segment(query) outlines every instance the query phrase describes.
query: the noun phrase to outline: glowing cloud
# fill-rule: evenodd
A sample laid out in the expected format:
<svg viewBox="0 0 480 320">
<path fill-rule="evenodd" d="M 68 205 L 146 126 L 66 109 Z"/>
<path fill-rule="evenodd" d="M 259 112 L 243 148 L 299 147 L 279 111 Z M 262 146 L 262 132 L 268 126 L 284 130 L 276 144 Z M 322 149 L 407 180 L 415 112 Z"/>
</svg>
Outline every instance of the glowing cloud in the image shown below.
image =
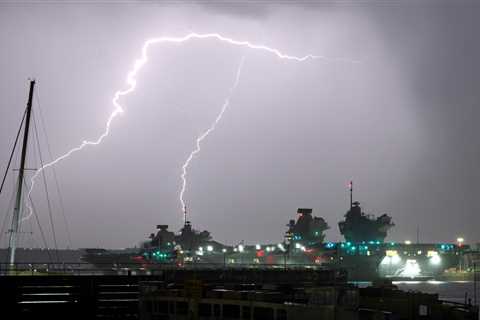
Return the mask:
<svg viewBox="0 0 480 320">
<path fill-rule="evenodd" d="M 214 33 L 201 34 L 195 33 L 190 33 L 182 37 L 162 37 L 152 38 L 145 41 L 142 48 L 140 57 L 134 61 L 133 66 L 127 74 L 126 80 L 127 86 L 125 89 L 116 91 L 112 99 L 112 103 L 114 108 L 107 120 L 104 132 L 96 140 L 85 140 L 79 145 L 71 149 L 64 154 L 39 168 L 34 174 L 31 179 L 30 189 L 28 191 L 26 199 L 30 197 L 35 185 L 35 180 L 42 171 L 56 164 L 88 146 L 92 146 L 101 144 L 105 137 L 109 135 L 112 122 L 119 115 L 123 113 L 123 108 L 119 101 L 120 98 L 129 94 L 135 91 L 137 83 L 137 74 L 148 61 L 148 53 L 149 49 L 152 45 L 172 43 L 182 43 L 196 39 L 210 39 L 236 46 L 243 47 L 266 52 L 272 54 L 280 59 L 292 60 L 302 62 L 311 59 L 324 59 L 330 61 L 347 61 L 343 59 L 331 59 L 321 56 L 309 54 L 301 56 L 290 55 L 282 52 L 278 49 L 264 45 L 252 43 L 248 41 L 240 41 Z M 33 213 L 32 208 L 27 200 L 28 213 L 21 221 L 29 219 Z M 183 197 L 183 192 L 181 193 L 182 205 L 184 210 Z M 182 174 L 182 180 L 186 176 Z M 349 61 L 355 63 L 357 61 Z"/>
</svg>

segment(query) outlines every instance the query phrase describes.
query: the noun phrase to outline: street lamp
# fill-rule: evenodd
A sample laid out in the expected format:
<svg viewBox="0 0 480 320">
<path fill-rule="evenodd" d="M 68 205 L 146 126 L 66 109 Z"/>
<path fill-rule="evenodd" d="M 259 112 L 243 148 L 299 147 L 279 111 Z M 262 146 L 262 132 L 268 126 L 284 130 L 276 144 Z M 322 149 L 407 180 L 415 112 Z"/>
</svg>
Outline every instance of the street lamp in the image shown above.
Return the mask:
<svg viewBox="0 0 480 320">
<path fill-rule="evenodd" d="M 457 240 L 458 247 L 460 248 L 462 247 L 464 242 L 464 238 L 462 237 L 458 237 Z M 462 260 L 460 260 L 460 272 L 462 269 Z"/>
<path fill-rule="evenodd" d="M 222 249 L 223 255 L 224 270 L 226 267 L 226 255 L 227 249 L 225 248 Z"/>
</svg>

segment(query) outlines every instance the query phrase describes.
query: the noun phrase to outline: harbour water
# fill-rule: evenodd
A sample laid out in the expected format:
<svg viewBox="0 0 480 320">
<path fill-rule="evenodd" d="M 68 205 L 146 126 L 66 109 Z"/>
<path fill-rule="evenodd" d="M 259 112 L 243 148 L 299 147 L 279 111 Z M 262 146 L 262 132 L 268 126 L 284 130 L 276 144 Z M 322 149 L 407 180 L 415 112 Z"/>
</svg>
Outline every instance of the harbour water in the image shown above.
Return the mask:
<svg viewBox="0 0 480 320">
<path fill-rule="evenodd" d="M 391 282 L 401 290 L 406 291 L 413 291 L 437 294 L 439 295 L 439 299 L 447 301 L 466 303 L 470 300 L 473 305 L 475 302 L 475 286 L 473 281 L 441 281 L 432 280 L 428 281 L 397 281 Z M 360 287 L 372 286 L 372 282 L 352 282 Z M 476 294 L 477 292 L 477 303 L 480 302 L 480 292 L 479 285 L 477 282 Z"/>
<path fill-rule="evenodd" d="M 475 302 L 475 287 L 473 281 L 435 281 L 407 281 L 393 282 L 400 289 L 406 291 L 419 291 L 429 293 L 437 293 L 440 299 L 442 300 L 465 303 L 470 300 L 472 304 Z M 478 282 L 477 285 L 477 302 L 478 304 L 479 294 Z"/>
<path fill-rule="evenodd" d="M 433 281 L 409 281 L 393 282 L 399 289 L 407 291 L 419 291 L 429 293 L 437 293 L 441 300 L 463 303 L 468 303 L 470 298 L 471 303 L 475 304 L 475 290 L 476 292 L 476 303 L 479 304 L 479 294 L 478 281 L 476 288 L 473 281 Z"/>
</svg>

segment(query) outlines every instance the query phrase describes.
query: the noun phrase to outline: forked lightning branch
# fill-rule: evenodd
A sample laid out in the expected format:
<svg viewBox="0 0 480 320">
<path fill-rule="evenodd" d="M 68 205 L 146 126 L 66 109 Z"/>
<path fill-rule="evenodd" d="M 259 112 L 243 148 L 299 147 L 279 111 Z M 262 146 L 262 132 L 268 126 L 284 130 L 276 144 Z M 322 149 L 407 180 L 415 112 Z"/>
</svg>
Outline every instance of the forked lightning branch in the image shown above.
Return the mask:
<svg viewBox="0 0 480 320">
<path fill-rule="evenodd" d="M 115 92 L 112 99 L 112 103 L 114 108 L 107 120 L 103 133 L 93 140 L 85 140 L 80 144 L 50 162 L 45 164 L 36 171 L 32 177 L 26 199 L 28 200 L 35 186 L 36 179 L 42 171 L 56 164 L 88 146 L 93 146 L 101 144 L 106 137 L 110 134 L 111 125 L 116 118 L 123 113 L 124 108 L 120 102 L 121 98 L 134 92 L 137 85 L 137 75 L 142 68 L 146 65 L 149 59 L 149 49 L 155 45 L 182 43 L 193 40 L 214 40 L 218 42 L 240 47 L 245 47 L 253 50 L 262 51 L 273 56 L 275 58 L 297 62 L 303 62 L 313 59 L 324 59 L 330 61 L 341 61 L 344 59 L 331 59 L 321 56 L 309 54 L 302 56 L 297 56 L 284 53 L 278 49 L 264 45 L 252 43 L 248 41 L 242 41 L 223 36 L 217 33 L 197 34 L 199 33 L 191 33 L 181 37 L 164 37 L 152 38 L 145 41 L 142 47 L 140 57 L 135 60 L 132 68 L 128 71 L 126 79 L 126 87 Z M 230 98 L 238 83 L 239 77 L 243 63 L 243 59 L 237 71 L 234 84 L 231 88 L 227 98 L 219 114 L 212 125 L 201 135 L 197 138 L 196 147 L 190 154 L 183 166 L 181 175 L 182 185 L 179 198 L 181 203 L 181 208 L 184 214 L 186 214 L 186 207 L 184 199 L 184 194 L 187 183 L 186 177 L 188 165 L 196 154 L 200 151 L 200 142 L 212 131 L 213 131 L 223 115 L 230 102 Z M 22 221 L 29 219 L 34 214 L 31 206 L 27 200 L 26 203 L 28 210 L 26 216 L 22 218 Z"/>
</svg>

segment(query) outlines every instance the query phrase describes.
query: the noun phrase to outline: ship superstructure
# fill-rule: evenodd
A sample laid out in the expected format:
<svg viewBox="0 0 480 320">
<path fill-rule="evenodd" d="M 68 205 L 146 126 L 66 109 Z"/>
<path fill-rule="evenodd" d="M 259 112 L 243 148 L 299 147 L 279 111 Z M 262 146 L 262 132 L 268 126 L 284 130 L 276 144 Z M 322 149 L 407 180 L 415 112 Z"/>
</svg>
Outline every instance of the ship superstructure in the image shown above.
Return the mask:
<svg viewBox="0 0 480 320">
<path fill-rule="evenodd" d="M 313 209 L 299 208 L 297 211 L 297 220 L 290 220 L 287 226 L 288 228 L 286 235 L 286 239 L 295 243 L 298 242 L 305 243 L 311 245 L 321 243 L 323 243 L 325 236 L 324 232 L 329 229 L 329 227 L 325 220 L 321 217 L 312 216 Z"/>
<path fill-rule="evenodd" d="M 208 268 L 259 268 L 270 267 L 279 268 L 296 267 L 319 268 L 327 267 L 338 269 L 347 270 L 351 280 L 372 280 L 380 276 L 395 278 L 409 278 L 432 277 L 457 264 L 465 247 L 461 248 L 452 243 L 436 244 L 418 244 L 391 242 L 386 241 L 387 232 L 394 226 L 391 217 L 385 214 L 377 218 L 366 215 L 362 210 L 359 202 L 354 202 L 351 195 L 350 209 L 345 216 L 345 220 L 339 223 L 340 232 L 345 236 L 345 242 L 333 242 L 325 241 L 325 231 L 330 228 L 324 218 L 313 215 L 313 208 L 298 208 L 295 220 L 290 220 L 282 242 L 258 244 L 240 242 L 234 245 L 226 245 L 213 240 L 209 230 L 197 231 L 187 219 L 177 235 L 168 230 L 168 225 L 158 225 L 156 234 L 152 233 L 135 256 L 130 253 L 130 261 L 140 263 L 148 268 L 152 268 L 166 264 L 182 268 L 197 267 Z M 103 263 L 109 254 L 104 251 L 101 255 Z M 112 256 L 116 261 L 124 260 L 117 254 Z M 92 254 L 89 259 L 94 258 Z"/>
<path fill-rule="evenodd" d="M 384 242 L 387 235 L 388 230 L 394 226 L 391 217 L 386 214 L 383 214 L 376 218 L 363 212 L 359 202 L 356 201 L 345 215 L 345 220 L 338 223 L 340 232 L 345 238 L 347 242 L 359 243 L 363 241 L 376 241 Z"/>
</svg>

